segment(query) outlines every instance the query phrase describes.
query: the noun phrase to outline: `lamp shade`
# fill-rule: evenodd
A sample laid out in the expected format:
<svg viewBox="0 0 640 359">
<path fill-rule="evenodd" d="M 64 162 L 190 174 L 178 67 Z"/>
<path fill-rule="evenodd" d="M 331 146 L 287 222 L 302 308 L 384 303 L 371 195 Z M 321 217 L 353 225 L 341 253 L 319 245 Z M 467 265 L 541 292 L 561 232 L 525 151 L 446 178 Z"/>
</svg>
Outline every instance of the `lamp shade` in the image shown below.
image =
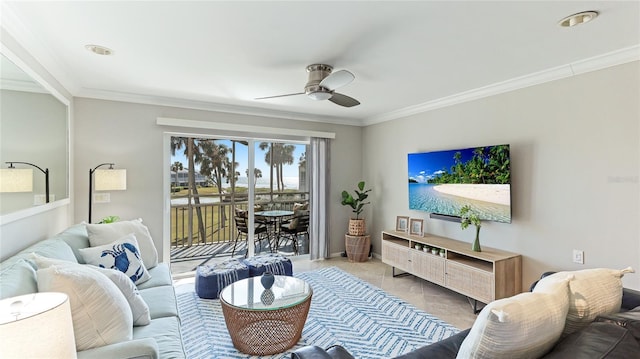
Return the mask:
<svg viewBox="0 0 640 359">
<path fill-rule="evenodd" d="M 0 345 L 0 358 L 76 358 L 76 349 L 69 297 L 64 293 L 42 292 L 4 299 L 0 301 L 0 338 L 2 338 L 2 345 Z"/>
<path fill-rule="evenodd" d="M 0 192 L 33 192 L 33 169 L 25 169 L 7 168 L 5 169 L 0 169 Z"/>
<path fill-rule="evenodd" d="M 95 171 L 95 190 L 99 191 L 114 190 L 126 190 L 126 169 L 99 169 Z"/>
</svg>

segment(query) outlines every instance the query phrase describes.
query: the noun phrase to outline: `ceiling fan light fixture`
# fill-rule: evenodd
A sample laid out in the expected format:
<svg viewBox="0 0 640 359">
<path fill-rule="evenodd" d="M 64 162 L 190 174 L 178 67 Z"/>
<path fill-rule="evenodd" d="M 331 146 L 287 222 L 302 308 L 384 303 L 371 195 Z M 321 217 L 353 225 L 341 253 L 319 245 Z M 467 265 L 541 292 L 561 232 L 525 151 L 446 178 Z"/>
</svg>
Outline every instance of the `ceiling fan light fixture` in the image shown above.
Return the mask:
<svg viewBox="0 0 640 359">
<path fill-rule="evenodd" d="M 559 21 L 559 25 L 563 27 L 572 27 L 581 24 L 586 23 L 596 18 L 600 14 L 596 11 L 586 11 L 578 13 L 566 17 Z"/>
<path fill-rule="evenodd" d="M 329 92 L 311 92 L 307 94 L 309 98 L 310 98 L 317 101 L 326 100 L 327 100 L 332 97 L 332 94 Z"/>
</svg>

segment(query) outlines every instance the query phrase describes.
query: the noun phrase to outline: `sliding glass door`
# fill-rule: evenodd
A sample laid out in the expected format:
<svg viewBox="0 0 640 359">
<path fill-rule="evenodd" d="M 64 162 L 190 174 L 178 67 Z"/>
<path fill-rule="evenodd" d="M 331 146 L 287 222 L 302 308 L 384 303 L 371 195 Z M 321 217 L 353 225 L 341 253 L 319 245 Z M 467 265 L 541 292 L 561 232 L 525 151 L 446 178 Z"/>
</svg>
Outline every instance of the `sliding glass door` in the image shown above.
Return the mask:
<svg viewBox="0 0 640 359">
<path fill-rule="evenodd" d="M 308 253 L 308 236 L 305 232 L 296 233 L 292 220 L 309 201 L 306 155 L 308 147 L 307 143 L 289 143 L 248 139 L 227 139 L 188 137 L 171 137 L 171 261 L 200 261 L 200 265 L 215 258 L 251 255 L 260 252 L 278 252 L 289 255 Z"/>
</svg>

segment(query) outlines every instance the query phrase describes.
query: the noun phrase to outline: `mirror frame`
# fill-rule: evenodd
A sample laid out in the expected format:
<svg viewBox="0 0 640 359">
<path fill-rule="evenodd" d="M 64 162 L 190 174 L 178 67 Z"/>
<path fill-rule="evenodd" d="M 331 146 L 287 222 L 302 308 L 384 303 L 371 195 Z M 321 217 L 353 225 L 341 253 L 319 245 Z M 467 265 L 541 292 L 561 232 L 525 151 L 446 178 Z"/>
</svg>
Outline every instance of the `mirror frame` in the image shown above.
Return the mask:
<svg viewBox="0 0 640 359">
<path fill-rule="evenodd" d="M 66 107 L 66 145 L 67 151 L 66 158 L 67 164 L 66 183 L 67 197 L 65 198 L 41 205 L 31 207 L 2 215 L 0 215 L 0 226 L 12 222 L 26 218 L 55 209 L 59 207 L 70 205 L 71 201 L 71 170 L 72 166 L 71 159 L 71 103 L 70 99 L 66 97 L 52 85 L 47 81 L 4 43 L 0 41 L 0 55 L 4 56 L 39 84 Z"/>
</svg>

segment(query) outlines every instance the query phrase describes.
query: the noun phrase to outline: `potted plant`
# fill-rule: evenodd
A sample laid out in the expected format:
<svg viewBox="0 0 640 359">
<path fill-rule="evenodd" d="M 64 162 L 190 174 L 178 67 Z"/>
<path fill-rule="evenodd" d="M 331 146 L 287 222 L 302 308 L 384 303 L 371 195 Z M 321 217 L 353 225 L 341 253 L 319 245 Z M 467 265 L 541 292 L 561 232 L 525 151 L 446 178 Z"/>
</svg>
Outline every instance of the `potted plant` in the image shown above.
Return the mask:
<svg viewBox="0 0 640 359">
<path fill-rule="evenodd" d="M 352 208 L 352 212 L 355 213 L 355 218 L 350 218 L 349 225 L 348 234 L 354 236 L 364 236 L 366 231 L 364 219 L 358 218 L 362 212 L 365 205 L 370 204 L 370 202 L 365 202 L 371 189 L 365 190 L 365 181 L 359 182 L 355 191 L 356 196 L 355 197 L 346 191 L 342 191 L 342 195 L 341 204 Z"/>
<path fill-rule="evenodd" d="M 472 250 L 477 252 L 481 252 L 481 249 L 479 239 L 479 234 L 481 226 L 481 221 L 478 215 L 473 211 L 469 205 L 466 205 L 461 208 L 460 212 L 460 216 L 462 220 L 461 223 L 461 227 L 464 231 L 467 227 L 472 224 L 476 227 L 476 236 L 474 242 L 472 246 Z"/>
</svg>

